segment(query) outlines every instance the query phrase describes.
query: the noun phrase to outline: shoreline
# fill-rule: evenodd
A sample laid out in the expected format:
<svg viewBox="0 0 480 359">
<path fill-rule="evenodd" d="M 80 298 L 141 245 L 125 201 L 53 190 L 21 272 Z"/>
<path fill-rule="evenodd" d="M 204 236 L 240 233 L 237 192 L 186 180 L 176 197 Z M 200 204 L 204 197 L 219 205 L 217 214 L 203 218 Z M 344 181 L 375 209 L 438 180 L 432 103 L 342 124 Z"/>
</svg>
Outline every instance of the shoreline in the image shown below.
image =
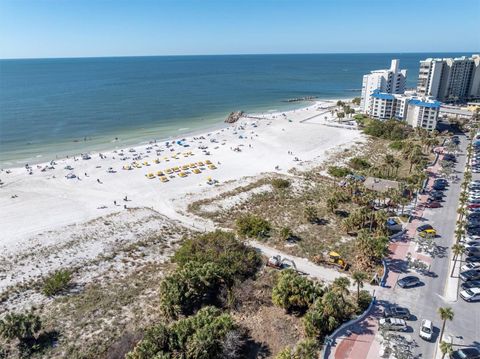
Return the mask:
<svg viewBox="0 0 480 359">
<path fill-rule="evenodd" d="M 0 242 L 0 247 L 16 246 L 36 234 L 74 223 L 80 223 L 130 208 L 151 208 L 170 218 L 190 226 L 196 222 L 183 213 L 188 204 L 188 195 L 200 193 L 208 197 L 208 190 L 224 183 L 268 173 L 288 174 L 289 170 L 294 167 L 307 169 L 311 164 L 321 164 L 329 151 L 363 139 L 363 135 L 357 130 L 335 127 L 323 118 L 330 115 L 328 109 L 321 112 L 321 108 L 332 106 L 336 101 L 317 101 L 299 109 L 282 112 L 249 114 L 257 119 L 245 117 L 233 124 L 221 123 L 221 127 L 208 132 L 202 131 L 197 135 L 181 136 L 185 141 L 173 141 L 144 144 L 106 152 L 91 152 L 88 160 L 69 157 L 26 167 L 18 167 L 0 171 L 0 206 L 5 210 L 3 218 L 3 238 Z"/>
<path fill-rule="evenodd" d="M 27 164 L 32 165 L 44 165 L 53 160 L 61 160 L 67 157 L 79 156 L 83 153 L 95 154 L 117 150 L 125 149 L 128 147 L 140 147 L 146 145 L 155 140 L 159 143 L 186 137 L 190 137 L 218 130 L 233 124 L 224 123 L 224 119 L 228 116 L 228 112 L 221 119 L 217 116 L 209 118 L 208 115 L 205 119 L 192 121 L 197 124 L 203 120 L 208 124 L 190 129 L 191 122 L 183 122 L 179 124 L 178 128 L 172 129 L 164 129 L 169 125 L 160 125 L 147 128 L 144 127 L 131 131 L 125 129 L 121 131 L 117 132 L 117 136 L 111 137 L 107 137 L 107 135 L 100 136 L 97 140 L 93 139 L 93 143 L 89 143 L 92 139 L 85 142 L 80 139 L 64 142 L 58 142 L 54 144 L 38 146 L 40 147 L 47 146 L 45 150 L 33 157 L 21 157 L 10 159 L 0 160 L 0 169 L 7 170 L 23 167 Z M 287 103 L 277 102 L 273 104 L 262 106 L 256 111 L 247 112 L 246 115 L 253 115 L 283 112 L 302 109 L 320 102 L 325 102 L 336 101 L 339 99 L 317 99 Z M 75 144 L 86 144 L 82 148 L 76 149 L 60 149 L 65 146 L 75 147 Z M 57 151 L 52 150 L 48 150 L 48 146 L 58 147 Z M 129 132 L 134 132 L 133 136 L 124 136 Z M 285 107 L 284 110 L 272 108 L 273 107 Z M 351 98 L 343 98 L 339 100 L 351 100 Z M 273 109 L 260 111 L 268 107 Z M 148 136 L 144 133 L 152 134 L 152 136 Z M 164 136 L 162 132 L 168 132 Z M 157 134 L 162 136 L 156 137 Z M 56 154 L 61 151 L 60 155 Z"/>
</svg>

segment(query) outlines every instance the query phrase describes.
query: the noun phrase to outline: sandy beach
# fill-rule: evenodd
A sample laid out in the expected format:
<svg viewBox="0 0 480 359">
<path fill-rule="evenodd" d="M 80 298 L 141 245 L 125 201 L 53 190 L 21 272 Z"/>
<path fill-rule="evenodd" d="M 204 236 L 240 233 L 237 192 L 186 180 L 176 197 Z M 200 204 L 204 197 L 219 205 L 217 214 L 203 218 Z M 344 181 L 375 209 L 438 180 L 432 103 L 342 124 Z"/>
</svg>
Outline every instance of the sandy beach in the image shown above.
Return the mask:
<svg viewBox="0 0 480 359">
<path fill-rule="evenodd" d="M 66 226 L 79 225 L 87 221 L 135 208 L 146 208 L 153 210 L 171 221 L 190 229 L 211 229 L 209 225 L 186 213 L 186 208 L 193 199 L 209 198 L 233 186 L 238 186 L 240 181 L 267 173 L 287 174 L 291 168 L 305 169 L 321 163 L 329 150 L 349 147 L 363 138 L 360 132 L 352 126 L 339 125 L 334 122 L 329 110 L 335 105 L 334 101 L 317 101 L 304 108 L 283 113 L 249 114 L 225 128 L 172 141 L 145 145 L 102 153 L 89 153 L 87 159 L 72 157 L 22 168 L 3 169 L 0 173 L 2 184 L 0 188 L 1 228 L 0 251 L 5 257 L 12 256 L 33 247 L 38 250 L 56 243 L 55 236 L 47 234 Z M 168 174 L 167 170 L 179 166 L 179 171 Z M 4 278 L 3 288 L 11 282 Z M 84 251 L 92 251 L 89 246 Z M 169 179 L 162 182 L 161 177 Z M 182 169 L 187 164 L 189 169 Z"/>
</svg>

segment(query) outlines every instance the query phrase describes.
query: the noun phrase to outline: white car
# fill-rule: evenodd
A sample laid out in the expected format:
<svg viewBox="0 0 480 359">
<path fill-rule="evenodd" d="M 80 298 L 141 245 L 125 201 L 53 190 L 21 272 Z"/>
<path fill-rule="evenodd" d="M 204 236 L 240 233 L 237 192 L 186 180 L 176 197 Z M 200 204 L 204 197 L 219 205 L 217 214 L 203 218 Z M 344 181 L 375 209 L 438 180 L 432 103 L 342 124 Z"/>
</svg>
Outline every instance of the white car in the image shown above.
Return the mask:
<svg viewBox="0 0 480 359">
<path fill-rule="evenodd" d="M 480 263 L 476 262 L 478 263 L 469 262 L 471 263 L 467 263 L 460 267 L 462 272 L 474 269 L 480 269 Z"/>
<path fill-rule="evenodd" d="M 425 320 L 422 320 L 420 328 L 419 335 L 422 339 L 429 341 L 432 339 L 433 331 L 433 325 L 431 321 L 429 320 L 423 319 Z"/>
<path fill-rule="evenodd" d="M 480 289 L 479 287 L 475 287 L 473 288 L 467 289 L 463 291 L 460 292 L 460 296 L 467 302 L 480 301 Z"/>
</svg>

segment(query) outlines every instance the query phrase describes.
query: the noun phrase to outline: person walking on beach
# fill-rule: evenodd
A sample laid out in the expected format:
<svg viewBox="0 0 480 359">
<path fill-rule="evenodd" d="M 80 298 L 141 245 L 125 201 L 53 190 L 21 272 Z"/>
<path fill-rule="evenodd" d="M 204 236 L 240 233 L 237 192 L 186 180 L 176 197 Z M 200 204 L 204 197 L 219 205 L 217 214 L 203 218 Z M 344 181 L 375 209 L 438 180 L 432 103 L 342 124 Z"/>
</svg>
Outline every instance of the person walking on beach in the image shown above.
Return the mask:
<svg viewBox="0 0 480 359">
<path fill-rule="evenodd" d="M 116 200 L 113 201 L 113 202 L 115 206 L 117 205 Z"/>
</svg>

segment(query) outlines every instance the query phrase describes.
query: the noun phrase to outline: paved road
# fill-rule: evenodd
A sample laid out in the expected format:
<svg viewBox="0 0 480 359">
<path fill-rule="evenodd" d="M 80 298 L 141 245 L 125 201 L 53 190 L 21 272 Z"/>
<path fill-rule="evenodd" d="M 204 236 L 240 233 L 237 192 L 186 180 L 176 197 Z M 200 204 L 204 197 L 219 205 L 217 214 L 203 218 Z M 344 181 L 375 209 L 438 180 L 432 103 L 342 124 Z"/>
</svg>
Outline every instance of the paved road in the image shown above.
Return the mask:
<svg viewBox="0 0 480 359">
<path fill-rule="evenodd" d="M 432 209 L 425 209 L 421 221 L 433 225 L 436 229 L 440 236 L 436 241 L 440 249 L 445 252 L 433 259 L 430 270 L 435 276 L 420 276 L 425 285 L 416 288 L 408 289 L 403 289 L 397 286 L 386 292 L 382 298 L 408 307 L 418 319 L 409 323 L 415 332 L 410 334 L 416 341 L 418 345 L 416 352 L 421 358 L 434 358 L 437 345 L 433 342 L 427 342 L 419 338 L 418 333 L 421 319 L 430 319 L 435 325 L 435 335 L 434 340 L 438 342 L 441 322 L 437 312 L 438 307 L 451 306 L 455 314 L 454 320 L 446 325 L 445 334 L 453 336 L 454 344 L 465 345 L 480 344 L 480 303 L 466 303 L 460 298 L 454 302 L 448 301 L 445 291 L 446 281 L 450 274 L 450 259 L 451 253 L 450 248 L 454 242 L 454 236 L 461 181 L 457 183 L 450 183 L 442 208 Z M 458 176 L 463 179 L 463 172 L 465 167 L 466 157 L 465 151 L 467 144 L 466 136 L 462 136 L 460 148 L 462 153 L 457 157 L 457 166 Z"/>
</svg>

